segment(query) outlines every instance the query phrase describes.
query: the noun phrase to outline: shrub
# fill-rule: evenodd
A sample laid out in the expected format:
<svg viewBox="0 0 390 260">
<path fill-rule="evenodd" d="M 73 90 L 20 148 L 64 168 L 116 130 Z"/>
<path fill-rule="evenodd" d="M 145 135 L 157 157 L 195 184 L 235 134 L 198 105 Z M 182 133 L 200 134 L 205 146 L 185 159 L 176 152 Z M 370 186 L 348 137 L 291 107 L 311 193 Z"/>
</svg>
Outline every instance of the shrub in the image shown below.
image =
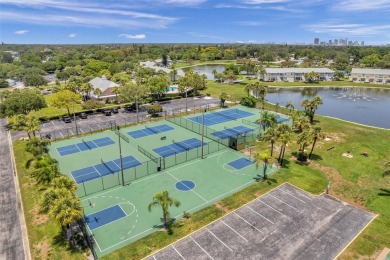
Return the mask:
<svg viewBox="0 0 390 260">
<path fill-rule="evenodd" d="M 147 107 L 147 113 L 152 115 L 153 116 L 158 116 L 158 113 L 162 112 L 163 110 L 162 106 L 157 104 L 153 104 L 155 105 L 151 105 Z"/>
<path fill-rule="evenodd" d="M 256 98 L 255 98 L 251 96 L 252 97 L 245 97 L 241 99 L 240 104 L 244 106 L 250 107 L 254 107 L 256 106 L 256 102 L 257 102 Z"/>
<path fill-rule="evenodd" d="M 84 110 L 88 110 L 97 109 L 103 107 L 103 105 L 100 101 L 96 100 L 90 100 L 86 101 L 83 105 L 82 103 L 82 107 Z"/>
</svg>

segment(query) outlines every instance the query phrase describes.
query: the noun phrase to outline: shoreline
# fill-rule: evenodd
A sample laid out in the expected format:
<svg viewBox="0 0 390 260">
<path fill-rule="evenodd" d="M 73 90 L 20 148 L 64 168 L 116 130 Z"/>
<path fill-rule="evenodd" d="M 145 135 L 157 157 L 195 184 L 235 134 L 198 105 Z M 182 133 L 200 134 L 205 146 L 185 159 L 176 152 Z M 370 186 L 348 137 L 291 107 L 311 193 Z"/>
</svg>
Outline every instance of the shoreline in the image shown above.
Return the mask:
<svg viewBox="0 0 390 260">
<path fill-rule="evenodd" d="M 294 86 L 279 86 L 269 85 L 266 87 L 271 88 L 362 88 L 379 89 L 383 89 L 390 90 L 390 85 L 386 86 L 380 86 L 376 87 L 372 86 L 346 86 L 342 85 L 338 86 L 337 85 L 331 86 L 313 85 Z"/>
</svg>

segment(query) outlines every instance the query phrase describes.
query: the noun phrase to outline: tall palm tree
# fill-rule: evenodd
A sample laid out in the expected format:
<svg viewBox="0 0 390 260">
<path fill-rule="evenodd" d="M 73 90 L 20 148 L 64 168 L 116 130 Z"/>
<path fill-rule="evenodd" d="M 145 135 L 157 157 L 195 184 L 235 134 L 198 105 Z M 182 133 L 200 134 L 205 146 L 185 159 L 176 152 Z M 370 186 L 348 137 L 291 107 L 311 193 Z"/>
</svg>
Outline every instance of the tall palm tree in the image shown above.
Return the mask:
<svg viewBox="0 0 390 260">
<path fill-rule="evenodd" d="M 279 140 L 281 143 L 281 148 L 278 160 L 281 167 L 282 165 L 283 167 L 283 162 L 284 158 L 285 150 L 288 144 L 290 143 L 291 139 L 291 133 L 289 132 L 285 132 L 279 136 Z"/>
<path fill-rule="evenodd" d="M 289 101 L 288 101 L 285 107 L 288 109 L 290 109 L 290 114 L 293 110 L 294 111 L 295 108 L 291 100 Z"/>
<path fill-rule="evenodd" d="M 261 153 L 256 153 L 254 157 L 256 170 L 258 170 L 259 166 L 262 164 L 263 164 L 263 180 L 266 180 L 267 178 L 267 173 L 266 175 L 267 168 L 271 158 L 268 150 L 266 150 Z"/>
<path fill-rule="evenodd" d="M 304 160 L 304 151 L 306 147 L 310 142 L 311 138 L 311 132 L 309 128 L 306 128 L 298 135 L 297 144 L 301 145 L 300 146 L 299 150 L 300 156 L 299 160 L 302 161 Z"/>
<path fill-rule="evenodd" d="M 313 123 L 315 113 L 319 106 L 319 105 L 323 104 L 323 101 L 321 97 L 317 96 L 316 97 L 315 96 L 311 102 L 310 100 L 309 106 L 310 112 L 311 110 L 310 117 L 310 122 Z"/>
<path fill-rule="evenodd" d="M 60 175 L 59 169 L 56 161 L 46 154 L 45 156 L 42 156 L 39 160 L 35 161 L 34 166 L 34 170 L 32 174 L 32 175 L 36 180 L 38 184 L 48 184 L 52 182 L 52 180 Z"/>
<path fill-rule="evenodd" d="M 248 83 L 247 85 L 246 83 L 245 90 L 247 93 L 248 98 L 250 94 L 250 91 L 254 90 L 255 86 L 255 84 L 253 83 Z"/>
<path fill-rule="evenodd" d="M 146 85 L 139 83 L 134 84 L 133 82 L 129 81 L 124 86 L 120 88 L 120 98 L 122 102 L 135 102 L 137 119 L 137 123 L 139 123 L 139 109 L 138 104 L 141 99 L 147 96 L 150 92 L 150 88 Z"/>
<path fill-rule="evenodd" d="M 120 92 L 120 87 L 113 87 L 112 89 L 112 93 L 116 94 L 115 95 L 115 99 L 117 103 L 118 101 L 118 95 Z"/>
<path fill-rule="evenodd" d="M 298 129 L 299 132 L 302 132 L 303 129 L 309 127 L 310 125 L 310 121 L 309 119 L 303 111 L 295 111 L 292 113 L 293 121 L 293 126 Z"/>
<path fill-rule="evenodd" d="M 56 188 L 54 187 L 50 187 L 43 192 L 40 203 L 40 212 L 45 214 L 48 213 L 51 207 L 58 198 L 63 197 L 70 196 L 71 194 L 68 190 L 63 188 L 61 189 Z"/>
<path fill-rule="evenodd" d="M 37 158 L 48 152 L 49 150 L 47 147 L 48 144 L 50 144 L 50 140 L 46 139 L 41 139 L 37 137 L 33 137 L 27 142 L 25 150 L 30 153 L 36 158 Z"/>
<path fill-rule="evenodd" d="M 156 193 L 153 197 L 153 201 L 148 205 L 148 209 L 150 213 L 153 207 L 161 207 L 163 212 L 163 215 L 164 227 L 167 228 L 169 227 L 170 216 L 169 209 L 172 206 L 179 207 L 181 203 L 177 200 L 173 198 L 169 197 L 169 194 L 167 190 L 165 190 L 161 193 Z"/>
<path fill-rule="evenodd" d="M 314 127 L 312 130 L 311 137 L 312 135 L 313 141 L 312 147 L 310 153 L 308 157 L 310 159 L 314 149 L 316 142 L 319 139 L 317 138 L 321 138 L 323 137 L 322 128 L 320 127 Z"/>
<path fill-rule="evenodd" d="M 65 230 L 67 226 L 80 220 L 83 216 L 83 209 L 80 202 L 79 198 L 68 192 L 69 196 L 59 197 L 55 200 L 53 204 L 50 208 L 49 213 L 50 217 L 56 220 L 59 225 Z M 71 231 L 72 233 L 72 228 Z"/>
<path fill-rule="evenodd" d="M 36 135 L 36 132 L 41 130 L 41 123 L 39 119 L 33 115 L 29 114 L 27 115 L 21 114 L 17 116 L 15 121 L 15 125 L 18 130 L 23 130 L 27 132 L 29 139 L 31 139 L 31 132 L 35 138 Z"/>
<path fill-rule="evenodd" d="M 212 73 L 214 77 L 214 79 L 217 79 L 217 76 L 218 72 L 215 68 L 214 70 L 213 68 Z"/>
<path fill-rule="evenodd" d="M 270 155 L 272 158 L 273 154 L 274 145 L 278 137 L 278 134 L 277 129 L 275 124 L 272 124 L 263 134 L 262 139 L 263 141 L 267 141 L 270 142 L 271 146 Z"/>
<path fill-rule="evenodd" d="M 268 126 L 269 128 L 270 126 L 277 123 L 276 116 L 274 114 L 267 112 L 269 111 L 265 111 L 261 114 L 261 118 L 258 120 L 256 121 L 258 122 L 262 125 L 263 129 L 264 132 Z"/>
<path fill-rule="evenodd" d="M 275 109 L 276 113 L 277 113 L 280 107 L 280 105 L 277 101 L 275 104 Z"/>
<path fill-rule="evenodd" d="M 94 95 L 96 95 L 96 96 L 98 100 L 98 97 L 102 94 L 102 90 L 98 88 L 95 88 L 93 91 Z"/>
<path fill-rule="evenodd" d="M 65 189 L 72 193 L 74 193 L 77 189 L 77 184 L 73 180 L 68 177 L 64 175 L 59 175 L 61 176 L 57 177 L 52 181 L 51 186 L 57 189 Z"/>
<path fill-rule="evenodd" d="M 94 89 L 92 84 L 88 82 L 85 83 L 84 83 L 80 86 L 80 90 L 83 94 L 83 96 L 84 102 L 88 100 L 86 99 L 89 99 L 90 95 L 90 91 L 91 93 Z"/>
</svg>

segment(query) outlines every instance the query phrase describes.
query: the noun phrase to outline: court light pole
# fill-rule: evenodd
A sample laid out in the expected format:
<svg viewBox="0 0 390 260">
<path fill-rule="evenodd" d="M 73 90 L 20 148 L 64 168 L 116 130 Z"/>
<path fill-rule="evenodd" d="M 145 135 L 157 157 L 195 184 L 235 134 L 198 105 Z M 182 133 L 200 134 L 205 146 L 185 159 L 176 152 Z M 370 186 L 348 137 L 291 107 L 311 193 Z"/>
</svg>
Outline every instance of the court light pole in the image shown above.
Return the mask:
<svg viewBox="0 0 390 260">
<path fill-rule="evenodd" d="M 124 178 L 123 165 L 122 156 L 121 143 L 120 128 L 121 127 L 117 126 L 118 136 L 119 151 L 120 159 L 120 166 L 121 174 L 122 182 L 122 186 L 126 185 L 124 183 Z"/>
<path fill-rule="evenodd" d="M 204 112 L 203 110 L 202 117 L 202 133 L 201 146 L 202 150 L 201 148 L 201 159 L 204 159 Z"/>
<path fill-rule="evenodd" d="M 76 135 L 78 135 L 78 129 L 76 119 L 74 108 L 74 101 L 72 98 L 72 107 L 74 120 L 76 132 Z"/>
</svg>

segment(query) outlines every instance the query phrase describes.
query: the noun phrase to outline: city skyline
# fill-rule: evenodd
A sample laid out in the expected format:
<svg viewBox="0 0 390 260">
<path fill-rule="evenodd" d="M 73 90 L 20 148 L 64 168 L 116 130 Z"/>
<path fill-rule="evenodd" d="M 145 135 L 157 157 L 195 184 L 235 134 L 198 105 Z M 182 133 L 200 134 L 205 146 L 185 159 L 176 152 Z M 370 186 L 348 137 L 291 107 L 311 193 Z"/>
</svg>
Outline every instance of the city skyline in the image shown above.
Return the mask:
<svg viewBox="0 0 390 260">
<path fill-rule="evenodd" d="M 73 0 L 68 1 L 56 0 L 32 0 L 27 2 L 20 0 L 3 0 L 0 4 L 1 29 L 0 40 L 5 43 L 30 44 L 81 44 L 106 43 L 259 43 L 313 44 L 313 38 L 326 39 L 325 45 L 330 40 L 347 38 L 353 43 L 362 41 L 367 45 L 385 45 L 390 43 L 390 24 L 388 18 L 390 7 L 390 0 L 383 0 L 375 2 L 366 0 L 336 0 L 331 2 L 323 0 L 310 1 L 306 0 L 231 0 L 227 1 L 217 0 L 139 0 L 129 1 L 121 0 L 109 5 L 89 0 L 81 2 Z"/>
</svg>

